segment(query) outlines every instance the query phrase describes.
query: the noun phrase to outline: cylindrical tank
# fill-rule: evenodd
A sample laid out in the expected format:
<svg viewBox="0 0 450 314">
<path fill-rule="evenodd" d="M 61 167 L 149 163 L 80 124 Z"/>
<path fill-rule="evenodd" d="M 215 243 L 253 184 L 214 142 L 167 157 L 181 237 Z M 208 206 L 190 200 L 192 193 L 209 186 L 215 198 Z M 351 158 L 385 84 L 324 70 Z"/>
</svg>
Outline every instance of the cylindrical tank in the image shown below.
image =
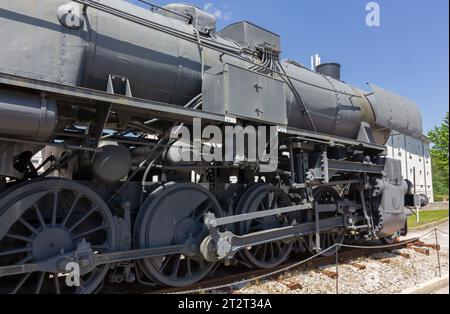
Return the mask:
<svg viewBox="0 0 450 314">
<path fill-rule="evenodd" d="M 54 100 L 32 95 L 0 89 L 0 133 L 18 138 L 23 138 L 37 140 L 45 140 L 50 136 L 56 127 L 57 119 L 57 106 Z"/>
<path fill-rule="evenodd" d="M 341 80 L 341 65 L 338 63 L 323 63 L 325 64 L 318 65 L 316 68 L 316 72 L 323 75 L 328 76 L 337 80 Z"/>
<path fill-rule="evenodd" d="M 125 177 L 129 173 L 132 162 L 130 151 L 125 145 L 114 142 L 101 142 L 98 146 L 103 150 L 97 153 L 91 165 L 90 165 L 93 176 L 101 182 L 108 183 L 114 183 Z"/>
</svg>

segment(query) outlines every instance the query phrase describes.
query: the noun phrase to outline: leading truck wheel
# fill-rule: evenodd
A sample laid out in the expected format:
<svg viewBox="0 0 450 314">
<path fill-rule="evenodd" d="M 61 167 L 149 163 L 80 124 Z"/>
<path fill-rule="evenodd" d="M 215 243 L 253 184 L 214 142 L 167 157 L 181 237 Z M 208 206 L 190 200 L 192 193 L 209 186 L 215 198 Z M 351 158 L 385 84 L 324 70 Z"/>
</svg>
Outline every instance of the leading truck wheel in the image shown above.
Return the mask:
<svg viewBox="0 0 450 314">
<path fill-rule="evenodd" d="M 237 215 L 292 206 L 292 203 L 288 195 L 281 189 L 275 186 L 264 184 L 258 184 L 249 188 L 243 195 L 237 206 Z M 278 266 L 288 259 L 294 244 L 293 240 L 282 241 L 282 240 L 245 248 L 239 252 L 244 261 L 255 267 L 265 269 L 273 268 Z M 239 234 L 242 235 L 277 228 L 284 227 L 292 224 L 293 218 L 289 215 L 278 215 L 242 222 L 237 224 L 236 228 Z"/>
<path fill-rule="evenodd" d="M 108 207 L 97 194 L 85 186 L 63 179 L 45 179 L 28 182 L 14 187 L 3 193 L 0 199 L 0 267 L 36 263 L 59 256 L 62 252 L 69 253 L 76 249 L 78 244 L 84 241 L 90 244 L 96 254 L 114 252 L 116 245 L 116 232 L 113 217 Z M 0 277 L 0 293 L 24 294 L 85 294 L 94 293 L 103 282 L 109 266 L 105 265 L 94 268 L 89 272 L 80 276 L 79 286 L 70 286 L 66 284 L 66 273 L 31 272 L 20 275 Z"/>
<path fill-rule="evenodd" d="M 221 212 L 220 206 L 215 197 L 201 186 L 194 184 L 182 184 L 170 183 L 160 187 L 152 193 L 141 209 L 136 220 L 134 234 L 136 249 L 180 245 L 188 243 L 199 249 L 201 243 L 209 233 L 204 223 L 204 215 L 209 212 L 219 217 Z M 202 280 L 214 270 L 216 263 L 210 263 L 204 260 L 199 250 L 190 255 L 176 254 L 139 260 L 139 266 L 145 275 L 159 285 L 174 287 L 183 287 L 192 285 Z"/>
</svg>

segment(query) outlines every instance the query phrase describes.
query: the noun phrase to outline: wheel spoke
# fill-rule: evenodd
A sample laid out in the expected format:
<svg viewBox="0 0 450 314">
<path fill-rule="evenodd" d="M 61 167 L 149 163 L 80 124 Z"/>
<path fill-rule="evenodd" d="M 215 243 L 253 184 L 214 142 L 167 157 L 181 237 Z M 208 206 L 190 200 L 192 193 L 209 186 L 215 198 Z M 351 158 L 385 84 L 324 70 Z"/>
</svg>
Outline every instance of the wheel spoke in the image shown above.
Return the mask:
<svg viewBox="0 0 450 314">
<path fill-rule="evenodd" d="M 181 262 L 181 255 L 177 257 L 175 262 L 172 274 L 172 278 L 177 278 L 178 273 L 180 264 Z"/>
<path fill-rule="evenodd" d="M 270 249 L 271 261 L 273 262 L 275 259 L 274 244 L 272 243 L 270 243 Z"/>
<path fill-rule="evenodd" d="M 276 244 L 279 251 L 279 252 L 283 252 L 283 251 L 280 241 L 277 241 Z"/>
<path fill-rule="evenodd" d="M 39 232 L 39 231 L 27 222 L 22 218 L 21 219 L 20 217 L 18 221 L 24 225 L 26 227 L 33 233 L 37 235 Z"/>
<path fill-rule="evenodd" d="M 173 255 L 169 255 L 168 257 L 166 256 L 164 261 L 160 268 L 160 271 L 163 272 L 167 266 L 170 260 L 172 259 Z"/>
<path fill-rule="evenodd" d="M 61 292 L 60 287 L 58 274 L 53 274 L 54 278 L 55 293 L 57 294 L 61 294 Z"/>
<path fill-rule="evenodd" d="M 53 203 L 52 218 L 52 226 L 55 227 L 56 225 L 57 216 L 58 204 L 58 197 L 59 193 L 60 192 L 56 191 L 53 193 L 54 197 Z"/>
<path fill-rule="evenodd" d="M 256 246 L 256 248 L 253 254 L 253 256 L 257 257 L 257 255 L 260 250 L 262 246 L 263 245 L 260 245 Z"/>
<path fill-rule="evenodd" d="M 267 242 L 265 245 L 264 243 L 264 248 L 262 258 L 263 261 L 266 261 L 267 252 L 268 246 Z"/>
<path fill-rule="evenodd" d="M 14 264 L 17 265 L 22 265 L 27 263 L 31 261 L 32 259 L 33 261 L 33 257 L 29 255 L 27 256 L 16 263 Z"/>
<path fill-rule="evenodd" d="M 36 215 L 40 223 L 43 230 L 45 230 L 47 227 L 45 221 L 39 208 L 37 204 L 34 204 L 33 207 L 36 213 Z"/>
<path fill-rule="evenodd" d="M 260 205 L 262 210 L 265 211 L 269 209 L 268 206 L 268 196 L 265 196 Z M 259 209 L 259 206 L 258 207 Z"/>
<path fill-rule="evenodd" d="M 270 209 L 274 209 L 278 208 L 277 204 L 278 198 L 278 194 L 276 193 L 274 193 L 273 198 Z"/>
<path fill-rule="evenodd" d="M 67 213 L 61 225 L 61 227 L 63 227 L 64 228 L 69 219 L 73 212 L 80 199 L 80 194 L 78 193 L 76 193 L 76 195 L 71 207 Z"/>
<path fill-rule="evenodd" d="M 192 276 L 191 263 L 191 258 L 188 256 L 186 260 L 187 266 L 187 277 L 191 277 Z"/>
<path fill-rule="evenodd" d="M 16 294 L 20 289 L 29 277 L 30 277 L 31 273 L 27 273 L 22 276 L 22 278 L 16 286 L 14 290 L 10 293 L 12 294 Z"/>
<path fill-rule="evenodd" d="M 9 250 L 1 252 L 0 251 L 0 256 L 5 256 L 17 254 L 29 252 L 31 252 L 31 248 L 29 247 L 23 247 L 25 248 L 21 248 Z"/>
<path fill-rule="evenodd" d="M 8 233 L 7 235 L 6 233 L 6 237 L 17 240 L 25 242 L 32 243 L 33 241 L 33 239 L 29 237 L 17 235 L 16 234 L 12 234 Z"/>
<path fill-rule="evenodd" d="M 107 226 L 106 224 L 102 224 L 102 225 L 87 231 L 75 236 L 74 239 L 78 239 L 86 236 L 87 235 L 91 234 L 96 232 L 107 228 Z"/>
<path fill-rule="evenodd" d="M 35 294 L 39 294 L 41 290 L 45 277 L 46 273 L 45 272 L 41 272 L 39 276 L 35 291 Z"/>
<path fill-rule="evenodd" d="M 95 207 L 92 209 L 80 219 L 74 224 L 69 228 L 69 232 L 71 232 L 76 228 L 82 223 L 91 215 L 96 211 L 98 210 L 98 207 Z"/>
</svg>

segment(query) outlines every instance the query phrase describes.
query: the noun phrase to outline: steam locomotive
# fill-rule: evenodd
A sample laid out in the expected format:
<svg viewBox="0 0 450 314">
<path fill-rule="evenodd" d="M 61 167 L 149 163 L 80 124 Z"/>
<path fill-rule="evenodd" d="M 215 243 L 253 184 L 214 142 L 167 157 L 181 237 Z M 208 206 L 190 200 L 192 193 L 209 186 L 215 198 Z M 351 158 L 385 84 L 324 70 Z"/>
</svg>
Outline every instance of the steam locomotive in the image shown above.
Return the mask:
<svg viewBox="0 0 450 314">
<path fill-rule="evenodd" d="M 0 2 L 0 36 L 4 44 L 0 50 L 0 292 L 5 293 L 93 293 L 101 289 L 103 282 L 152 282 L 158 285 L 174 287 L 190 286 L 209 276 L 221 262 L 226 265 L 241 263 L 253 268 L 272 268 L 280 265 L 296 252 L 331 255 L 346 241 L 364 241 L 378 239 L 390 244 L 407 232 L 407 206 L 414 206 L 413 185 L 402 177 L 400 162 L 387 158 L 385 143 L 393 130 L 418 138 L 422 137 L 422 117 L 416 105 L 405 98 L 371 84 L 369 93 L 341 81 L 339 64 L 323 64 L 313 71 L 292 60 L 280 60 L 280 36 L 246 21 L 233 24 L 218 32 L 214 16 L 192 5 L 176 4 L 143 8 L 120 0 L 17 0 Z M 246 130 L 264 128 L 272 130 L 259 137 L 258 148 L 262 155 L 255 159 L 250 157 L 252 132 L 245 133 L 241 142 L 212 144 L 201 133 L 193 138 L 194 144 L 181 140 L 172 130 L 195 132 L 195 124 L 199 122 L 225 134 L 227 128 Z M 210 160 L 194 157 L 211 151 L 220 158 Z M 67 280 L 76 269 L 80 275 L 73 285 L 68 285 Z M 181 147 L 191 160 L 176 159 Z M 31 161 L 38 152 L 43 158 L 37 166 Z M 228 148 L 225 159 L 221 148 Z"/>
</svg>

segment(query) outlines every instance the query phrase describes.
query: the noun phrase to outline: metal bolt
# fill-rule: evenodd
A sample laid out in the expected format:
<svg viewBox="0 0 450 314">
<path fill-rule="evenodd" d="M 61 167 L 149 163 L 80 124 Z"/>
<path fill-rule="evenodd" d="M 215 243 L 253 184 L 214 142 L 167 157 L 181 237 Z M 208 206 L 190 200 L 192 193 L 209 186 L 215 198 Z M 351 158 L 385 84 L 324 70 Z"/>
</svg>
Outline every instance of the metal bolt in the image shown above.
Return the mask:
<svg viewBox="0 0 450 314">
<path fill-rule="evenodd" d="M 84 256 L 79 259 L 79 263 L 80 267 L 88 267 L 90 265 L 90 261 L 88 257 L 86 256 Z"/>
</svg>

